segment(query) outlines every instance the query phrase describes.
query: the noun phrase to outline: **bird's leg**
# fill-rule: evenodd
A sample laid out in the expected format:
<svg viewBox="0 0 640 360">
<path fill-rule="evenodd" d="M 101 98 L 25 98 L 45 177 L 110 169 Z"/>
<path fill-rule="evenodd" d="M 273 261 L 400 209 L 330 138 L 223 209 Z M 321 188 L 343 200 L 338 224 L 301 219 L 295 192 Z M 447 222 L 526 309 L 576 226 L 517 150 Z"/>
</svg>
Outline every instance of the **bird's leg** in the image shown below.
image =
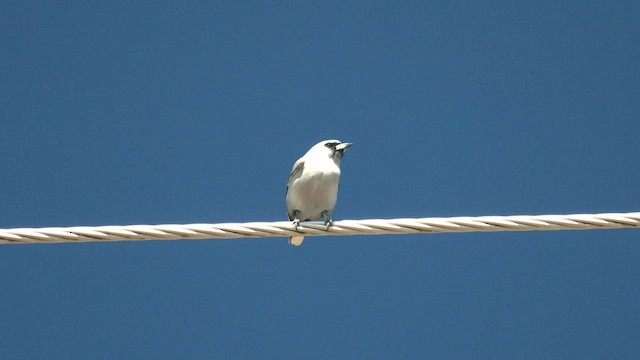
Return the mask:
<svg viewBox="0 0 640 360">
<path fill-rule="evenodd" d="M 300 211 L 298 210 L 294 210 L 293 213 L 293 225 L 296 231 L 297 231 L 299 226 L 300 226 L 300 218 L 299 220 Z"/>
<path fill-rule="evenodd" d="M 326 210 L 321 213 L 321 216 L 325 218 L 325 222 L 323 223 L 327 226 L 326 227 L 327 232 L 332 225 L 333 227 L 333 221 L 329 212 L 329 211 Z"/>
</svg>

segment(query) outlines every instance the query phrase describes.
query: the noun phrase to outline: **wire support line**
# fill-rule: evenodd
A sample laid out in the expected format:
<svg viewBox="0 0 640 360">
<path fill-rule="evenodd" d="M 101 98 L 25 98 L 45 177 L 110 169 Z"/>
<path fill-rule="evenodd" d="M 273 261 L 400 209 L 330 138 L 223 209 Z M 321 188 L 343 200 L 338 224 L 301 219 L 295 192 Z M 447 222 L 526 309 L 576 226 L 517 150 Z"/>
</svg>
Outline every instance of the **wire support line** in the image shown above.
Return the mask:
<svg viewBox="0 0 640 360">
<path fill-rule="evenodd" d="M 434 233 L 560 230 L 640 228 L 640 212 L 625 213 L 578 214 L 564 215 L 540 215 L 457 217 L 408 218 L 390 219 L 350 220 L 337 221 L 328 229 L 323 222 L 302 222 L 296 230 L 290 221 L 205 224 L 184 224 L 108 226 L 82 227 L 16 228 L 10 229 L 0 229 L 0 244 L 65 243 L 74 242 L 164 240 L 191 239 L 226 239 L 276 237 L 287 237 L 295 235 L 313 236 L 348 235 L 368 235 Z"/>
</svg>

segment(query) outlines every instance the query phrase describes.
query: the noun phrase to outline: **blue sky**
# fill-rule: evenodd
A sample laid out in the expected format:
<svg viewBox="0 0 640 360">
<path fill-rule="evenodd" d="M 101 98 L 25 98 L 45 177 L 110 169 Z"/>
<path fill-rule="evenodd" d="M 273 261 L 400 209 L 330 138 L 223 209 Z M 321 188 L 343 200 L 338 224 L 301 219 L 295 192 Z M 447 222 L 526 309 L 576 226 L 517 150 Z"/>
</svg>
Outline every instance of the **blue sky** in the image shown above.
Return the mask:
<svg viewBox="0 0 640 360">
<path fill-rule="evenodd" d="M 331 137 L 355 143 L 345 156 L 336 219 L 618 212 L 639 211 L 640 8 L 636 1 L 455 2 L 203 2 L 180 5 L 163 1 L 60 2 L 14 1 L 1 4 L 0 111 L 0 228 L 24 227 L 263 221 L 285 220 L 284 186 L 293 162 L 317 142 Z M 301 248 L 289 247 L 285 238 L 229 240 L 130 242 L 0 246 L 0 357 L 10 359 L 336 358 L 543 359 L 631 359 L 640 357 L 640 246 L 637 229 L 592 231 L 329 237 L 307 238 Z"/>
</svg>

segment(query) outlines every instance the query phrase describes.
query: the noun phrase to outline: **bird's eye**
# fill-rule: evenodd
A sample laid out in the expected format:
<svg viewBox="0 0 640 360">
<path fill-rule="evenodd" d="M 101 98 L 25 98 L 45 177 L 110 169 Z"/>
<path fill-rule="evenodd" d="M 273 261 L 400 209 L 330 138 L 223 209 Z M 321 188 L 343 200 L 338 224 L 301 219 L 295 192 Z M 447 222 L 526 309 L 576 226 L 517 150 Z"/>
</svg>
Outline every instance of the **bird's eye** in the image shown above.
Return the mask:
<svg viewBox="0 0 640 360">
<path fill-rule="evenodd" d="M 329 148 L 332 148 L 338 145 L 340 143 L 334 142 L 328 142 L 330 143 L 326 143 L 325 146 Z"/>
</svg>

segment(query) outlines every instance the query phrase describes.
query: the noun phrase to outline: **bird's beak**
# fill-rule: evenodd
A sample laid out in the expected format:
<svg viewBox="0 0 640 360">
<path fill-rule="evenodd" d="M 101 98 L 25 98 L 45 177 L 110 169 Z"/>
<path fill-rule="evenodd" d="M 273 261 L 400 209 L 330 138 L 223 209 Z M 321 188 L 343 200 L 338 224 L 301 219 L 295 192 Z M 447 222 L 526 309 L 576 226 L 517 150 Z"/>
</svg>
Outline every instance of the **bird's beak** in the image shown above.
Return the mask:
<svg viewBox="0 0 640 360">
<path fill-rule="evenodd" d="M 351 143 L 342 143 L 338 145 L 335 148 L 336 151 L 343 152 L 348 148 L 354 144 Z"/>
</svg>

